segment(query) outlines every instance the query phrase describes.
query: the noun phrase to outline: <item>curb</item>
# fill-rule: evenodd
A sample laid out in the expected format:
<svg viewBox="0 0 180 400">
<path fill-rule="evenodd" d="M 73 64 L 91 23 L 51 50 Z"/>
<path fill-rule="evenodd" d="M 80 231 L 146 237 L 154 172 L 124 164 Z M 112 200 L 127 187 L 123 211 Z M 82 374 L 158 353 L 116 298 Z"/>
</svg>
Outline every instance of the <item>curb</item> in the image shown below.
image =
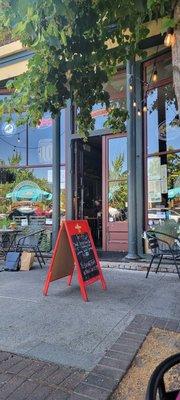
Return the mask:
<svg viewBox="0 0 180 400">
<path fill-rule="evenodd" d="M 152 327 L 156 327 L 176 332 L 180 332 L 180 322 L 176 320 L 143 315 L 137 315 L 125 329 L 118 339 L 105 354 L 96 366 L 76 388 L 68 400 L 108 400 L 115 390 L 131 365 L 132 362 L 147 336 Z"/>
</svg>

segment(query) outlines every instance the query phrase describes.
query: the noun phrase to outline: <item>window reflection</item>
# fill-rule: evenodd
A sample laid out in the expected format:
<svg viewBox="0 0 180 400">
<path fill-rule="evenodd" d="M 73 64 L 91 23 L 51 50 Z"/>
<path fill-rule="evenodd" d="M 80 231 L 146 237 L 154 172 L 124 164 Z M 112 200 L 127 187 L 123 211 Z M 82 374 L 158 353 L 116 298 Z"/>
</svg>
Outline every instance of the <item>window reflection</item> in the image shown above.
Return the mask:
<svg viewBox="0 0 180 400">
<path fill-rule="evenodd" d="M 21 216 L 26 215 L 43 216 L 47 219 L 48 225 L 52 225 L 52 205 L 53 197 L 52 192 L 53 184 L 52 169 L 47 167 L 45 168 L 25 168 L 3 169 L 1 166 L 0 171 L 0 195 L 1 199 L 0 210 L 0 221 L 4 218 L 11 219 L 15 216 Z M 65 168 L 61 166 L 61 219 L 65 219 Z"/>
<path fill-rule="evenodd" d="M 41 164 L 52 164 L 52 126 L 53 122 L 50 113 L 46 112 L 44 115 L 38 127 L 28 127 L 28 163 L 36 165 Z M 65 110 L 61 110 L 60 136 L 61 142 L 60 148 L 61 150 L 61 163 L 65 163 Z"/>
<path fill-rule="evenodd" d="M 160 88 L 157 88 L 149 92 L 147 98 L 147 104 L 148 108 L 147 117 L 147 128 L 148 154 L 152 154 L 152 153 L 172 150 L 180 148 L 180 122 L 177 110 L 177 105 L 174 92 L 172 85 L 167 85 Z"/>
<path fill-rule="evenodd" d="M 26 127 L 22 126 L 18 127 L 16 124 L 16 119 L 17 121 L 16 115 L 12 115 L 12 121 L 8 122 L 6 120 L 6 116 L 3 117 L 2 121 L 0 121 L 0 163 L 8 165 L 21 165 L 26 164 Z"/>
<path fill-rule="evenodd" d="M 28 165 L 52 164 L 52 121 L 50 113 L 46 112 L 44 115 L 38 127 L 32 127 L 23 125 L 18 127 L 16 122 L 19 117 L 15 114 L 12 115 L 12 121 L 8 122 L 5 114 L 3 117 L 1 122 L 0 120 L 0 163 L 7 165 Z M 65 109 L 61 109 L 60 132 L 60 138 L 61 142 L 60 146 L 61 152 L 61 164 L 65 164 Z M 8 96 L 6 95 L 0 95 L 0 100 Z M 27 141 L 27 131 L 28 133 L 28 144 Z"/>
<path fill-rule="evenodd" d="M 155 67 L 153 61 L 146 69 L 146 81 L 148 82 L 152 82 L 152 78 L 153 72 L 156 65 L 157 75 L 157 82 L 163 79 L 168 78 L 171 76 L 172 76 L 172 64 L 170 56 L 169 56 L 163 59 L 161 59 L 156 61 Z"/>
<path fill-rule="evenodd" d="M 36 165 L 41 164 L 51 164 L 52 162 L 52 119 L 50 115 L 50 113 L 45 113 L 38 127 L 34 128 L 28 126 L 28 163 Z"/>
<path fill-rule="evenodd" d="M 173 220 L 176 224 L 180 222 L 180 153 L 174 153 L 153 157 L 148 158 L 148 218 L 150 226 L 158 224 L 162 221 L 169 219 Z"/>
<path fill-rule="evenodd" d="M 116 180 L 120 178 L 122 178 L 123 174 L 127 174 L 127 140 L 126 136 L 121 138 L 115 138 L 111 140 L 109 140 L 109 179 L 112 180 Z"/>
<path fill-rule="evenodd" d="M 117 107 L 121 105 L 121 108 L 126 107 L 126 76 L 124 71 L 122 71 L 117 73 L 114 77 L 105 84 L 104 85 L 104 89 L 109 92 L 110 96 L 110 99 L 111 107 L 113 106 Z M 95 125 L 94 130 L 104 129 L 104 123 L 106 122 L 108 113 L 106 109 L 101 103 L 94 105 L 92 113 L 92 116 L 95 120 Z"/>
<path fill-rule="evenodd" d="M 122 137 L 120 138 L 109 139 L 109 190 L 108 194 L 109 206 L 109 222 L 122 221 L 127 220 L 128 191 L 127 174 L 127 137 Z"/>
<path fill-rule="evenodd" d="M 127 197 L 128 193 L 127 180 L 125 181 L 109 182 L 109 222 L 119 221 L 123 221 L 127 220 Z"/>
</svg>

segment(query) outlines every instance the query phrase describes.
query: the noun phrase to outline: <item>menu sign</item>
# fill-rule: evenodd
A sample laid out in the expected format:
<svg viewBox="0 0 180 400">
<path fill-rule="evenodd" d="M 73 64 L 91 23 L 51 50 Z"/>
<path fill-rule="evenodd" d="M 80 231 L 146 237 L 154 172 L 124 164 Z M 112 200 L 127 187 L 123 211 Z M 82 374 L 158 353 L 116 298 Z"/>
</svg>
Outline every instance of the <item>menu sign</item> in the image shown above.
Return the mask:
<svg viewBox="0 0 180 400">
<path fill-rule="evenodd" d="M 97 281 L 101 281 L 102 288 L 106 290 L 106 284 L 102 272 L 100 264 L 94 244 L 87 220 L 73 221 L 63 221 L 58 236 L 54 250 L 52 259 L 46 279 L 43 290 L 44 295 L 47 295 L 50 282 L 67 276 L 69 286 L 71 283 L 73 274 L 75 267 L 77 270 L 77 275 L 80 288 L 83 299 L 86 301 L 88 300 L 86 289 L 87 286 Z"/>
<path fill-rule="evenodd" d="M 89 237 L 87 233 L 82 234 L 72 235 L 72 240 L 80 267 L 83 279 L 83 281 L 87 281 L 92 278 L 99 275 L 99 271 L 97 265 L 96 259 L 95 259 L 91 243 Z"/>
</svg>

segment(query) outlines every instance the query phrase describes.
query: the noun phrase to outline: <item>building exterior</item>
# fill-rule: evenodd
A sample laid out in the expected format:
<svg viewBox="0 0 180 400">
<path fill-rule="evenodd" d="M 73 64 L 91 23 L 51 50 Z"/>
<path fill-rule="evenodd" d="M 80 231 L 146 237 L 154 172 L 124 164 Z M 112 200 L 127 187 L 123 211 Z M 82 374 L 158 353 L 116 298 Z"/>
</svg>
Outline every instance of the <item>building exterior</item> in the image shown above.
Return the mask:
<svg viewBox="0 0 180 400">
<path fill-rule="evenodd" d="M 76 110 L 69 104 L 66 109 L 61 111 L 60 124 L 60 155 L 61 219 L 88 219 L 93 233 L 96 246 L 104 251 L 120 251 L 127 252 L 129 246 L 129 256 L 135 257 L 144 253 L 142 234 L 145 229 L 168 220 L 178 223 L 180 218 L 180 129 L 173 84 L 171 51 L 164 47 L 162 37 L 159 33 L 158 24 L 152 23 L 150 37 L 142 44 L 148 53 L 144 62 L 138 60 L 128 64 L 125 70 L 120 67 L 115 77 L 107 84 L 112 103 L 117 103 L 131 110 L 128 132 L 119 132 L 114 135 L 103 127 L 108 112 L 98 104 L 94 107 L 95 129 L 90 135 L 86 144 L 76 133 Z M 36 129 L 26 126 L 16 127 L 16 115 L 10 125 L 4 119 L 0 125 L 0 214 L 1 218 L 19 207 L 31 208 L 38 215 L 46 215 L 47 223 L 51 224 L 53 199 L 50 195 L 54 184 L 52 173 L 53 160 L 52 151 L 52 120 L 47 112 L 42 119 L 41 123 Z M 7 80 L 21 74 L 27 67 L 27 61 L 31 53 L 23 49 L 20 42 L 14 42 L 0 47 L 0 97 L 9 95 L 4 86 Z M 27 181 L 38 185 L 40 192 L 35 191 L 18 198 L 17 186 L 22 190 Z M 133 89 L 129 87 L 129 78 L 133 73 Z"/>
</svg>

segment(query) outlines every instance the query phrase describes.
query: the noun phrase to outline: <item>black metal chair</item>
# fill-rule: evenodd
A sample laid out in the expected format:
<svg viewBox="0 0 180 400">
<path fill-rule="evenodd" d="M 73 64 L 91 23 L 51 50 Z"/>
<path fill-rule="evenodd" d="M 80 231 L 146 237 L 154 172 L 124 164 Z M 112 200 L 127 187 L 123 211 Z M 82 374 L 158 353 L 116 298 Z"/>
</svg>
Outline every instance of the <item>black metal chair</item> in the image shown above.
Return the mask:
<svg viewBox="0 0 180 400">
<path fill-rule="evenodd" d="M 31 227 L 35 227 L 41 229 L 39 228 L 44 228 L 46 223 L 46 217 L 44 216 L 30 216 L 29 219 L 29 224 Z"/>
<path fill-rule="evenodd" d="M 148 276 L 154 260 L 155 258 L 159 258 L 159 261 L 155 272 L 157 273 L 159 269 L 162 260 L 164 256 L 165 256 L 173 260 L 173 262 L 175 265 L 179 277 L 180 279 L 180 271 L 178 266 L 177 259 L 180 258 L 180 248 L 177 244 L 177 238 L 171 235 L 165 233 L 152 231 L 147 231 L 146 234 L 148 242 L 149 248 L 151 249 L 152 255 L 152 256 L 149 267 L 148 266 L 146 277 L 147 278 Z"/>
<path fill-rule="evenodd" d="M 165 387 L 164 378 L 165 373 L 170 370 L 173 366 L 180 364 L 180 353 L 171 356 L 166 359 L 160 364 L 157 367 L 152 374 L 148 384 L 145 400 L 156 400 L 157 396 L 158 395 L 159 395 L 158 399 L 161 400 L 176 400 L 180 389 L 167 392 Z"/>
<path fill-rule="evenodd" d="M 29 227 L 33 229 L 42 229 L 43 231 L 43 233 L 41 239 L 41 243 L 39 243 L 39 247 L 42 252 L 44 251 L 43 248 L 43 243 L 46 242 L 47 242 L 47 232 L 45 228 L 46 228 L 46 217 L 44 216 L 30 216 L 29 219 Z"/>
<path fill-rule="evenodd" d="M 6 257 L 6 251 L 5 250 L 3 241 L 0 241 L 0 255 L 2 255 L 5 260 Z"/>
<path fill-rule="evenodd" d="M 34 252 L 37 259 L 41 268 L 43 263 L 45 266 L 45 261 L 41 251 L 40 249 L 40 245 L 42 240 L 42 237 L 44 233 L 44 229 L 36 229 L 28 228 L 22 237 L 19 238 L 16 245 L 16 251 L 22 252 L 25 251 Z"/>
</svg>

